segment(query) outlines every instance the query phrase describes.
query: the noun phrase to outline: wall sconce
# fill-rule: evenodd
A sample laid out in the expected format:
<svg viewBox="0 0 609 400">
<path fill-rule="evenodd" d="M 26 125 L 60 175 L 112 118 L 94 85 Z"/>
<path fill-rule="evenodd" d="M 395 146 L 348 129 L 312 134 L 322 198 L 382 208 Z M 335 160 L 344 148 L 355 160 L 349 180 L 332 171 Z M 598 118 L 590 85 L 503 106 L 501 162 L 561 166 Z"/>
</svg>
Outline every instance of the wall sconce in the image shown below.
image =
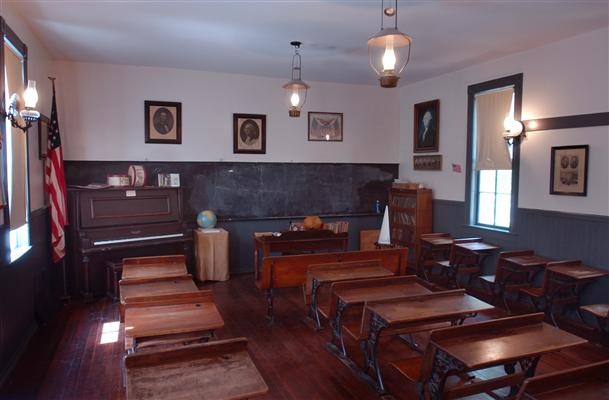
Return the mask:
<svg viewBox="0 0 609 400">
<path fill-rule="evenodd" d="M 506 117 L 504 121 L 504 133 L 503 131 L 502 136 L 508 143 L 512 143 L 514 138 L 524 135 L 525 131 L 525 125 L 520 121 L 516 120 L 511 117 Z"/>
<path fill-rule="evenodd" d="M 38 94 L 36 88 L 36 82 L 32 80 L 28 80 L 28 85 L 23 94 L 23 102 L 17 93 L 12 94 L 9 100 L 8 111 L 7 113 L 3 108 L 0 112 L 1 118 L 8 118 L 10 121 L 12 126 L 20 129 L 26 134 L 33 122 L 37 121 L 41 114 L 35 109 L 38 99 Z"/>
<path fill-rule="evenodd" d="M 384 1 L 382 0 L 381 30 L 368 40 L 369 63 L 379 77 L 381 87 L 388 88 L 396 87 L 400 77 L 399 75 L 409 61 L 412 39 L 407 35 L 399 31 L 397 27 L 397 0 L 394 3 L 394 7 L 390 7 L 384 8 Z M 384 22 L 385 16 L 390 17 L 395 17 L 394 28 L 384 28 Z"/>
<path fill-rule="evenodd" d="M 299 53 L 299 48 L 302 43 L 298 41 L 292 41 L 290 44 L 295 47 L 295 53 L 292 59 L 292 72 L 291 79 L 289 82 L 282 86 L 286 91 L 287 101 L 289 109 L 289 117 L 300 117 L 300 111 L 306 100 L 307 92 L 309 87 L 301 78 L 301 57 Z"/>
</svg>

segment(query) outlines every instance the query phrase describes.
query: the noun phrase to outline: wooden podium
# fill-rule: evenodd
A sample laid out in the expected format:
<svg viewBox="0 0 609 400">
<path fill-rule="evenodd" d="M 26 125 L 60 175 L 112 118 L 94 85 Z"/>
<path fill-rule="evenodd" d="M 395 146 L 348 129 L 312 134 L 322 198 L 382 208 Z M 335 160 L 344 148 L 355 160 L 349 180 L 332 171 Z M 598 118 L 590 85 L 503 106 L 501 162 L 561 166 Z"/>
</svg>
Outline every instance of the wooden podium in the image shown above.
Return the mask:
<svg viewBox="0 0 609 400">
<path fill-rule="evenodd" d="M 212 280 L 213 281 L 225 281 L 229 279 L 229 234 L 226 230 L 218 228 L 212 229 L 198 229 L 194 230 L 195 236 L 195 253 L 196 261 L 195 276 L 197 280 L 202 281 Z"/>
</svg>

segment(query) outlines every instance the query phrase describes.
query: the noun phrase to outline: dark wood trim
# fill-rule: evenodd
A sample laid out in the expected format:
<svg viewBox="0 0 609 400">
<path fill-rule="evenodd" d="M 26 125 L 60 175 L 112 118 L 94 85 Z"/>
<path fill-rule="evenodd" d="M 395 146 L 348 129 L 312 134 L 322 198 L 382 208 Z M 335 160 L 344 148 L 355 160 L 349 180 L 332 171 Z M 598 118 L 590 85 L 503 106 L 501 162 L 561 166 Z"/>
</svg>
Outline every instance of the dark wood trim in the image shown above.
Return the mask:
<svg viewBox="0 0 609 400">
<path fill-rule="evenodd" d="M 526 132 L 563 129 L 578 128 L 601 126 L 609 126 L 609 112 L 601 112 L 599 113 L 584 114 L 565 116 L 536 119 L 532 119 L 523 121 Z"/>
<path fill-rule="evenodd" d="M 466 173 L 466 194 L 465 203 L 467 208 L 465 213 L 466 219 L 465 223 L 470 226 L 472 217 L 477 211 L 475 202 L 474 189 L 476 185 L 476 178 L 473 173 L 473 154 L 472 150 L 473 136 L 473 126 L 474 122 L 473 118 L 475 101 L 475 96 L 477 93 L 508 86 L 513 86 L 515 95 L 514 108 L 514 118 L 520 121 L 522 106 L 523 84 L 523 74 L 521 73 L 468 86 L 467 129 L 467 150 Z M 517 229 L 516 224 L 517 215 L 520 161 L 520 137 L 514 139 L 513 144 L 512 175 L 512 190 L 510 228 L 509 231 L 514 233 Z"/>
</svg>

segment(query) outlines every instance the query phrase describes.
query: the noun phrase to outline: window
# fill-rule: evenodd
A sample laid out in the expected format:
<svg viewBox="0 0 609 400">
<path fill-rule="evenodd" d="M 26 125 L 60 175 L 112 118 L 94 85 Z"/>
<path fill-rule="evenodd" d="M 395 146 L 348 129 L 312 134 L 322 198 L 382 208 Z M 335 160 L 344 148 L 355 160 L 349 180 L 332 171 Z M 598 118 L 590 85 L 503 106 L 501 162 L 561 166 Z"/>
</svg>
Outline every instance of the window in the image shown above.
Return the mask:
<svg viewBox="0 0 609 400">
<path fill-rule="evenodd" d="M 27 136 L 22 130 L 12 127 L 9 119 L 5 119 L 1 125 L 2 137 L 2 147 L 0 167 L 1 171 L 0 178 L 0 203 L 3 207 L 0 224 L 4 226 L 2 239 L 7 253 L 2 261 L 10 263 L 16 260 L 28 251 L 30 247 L 30 240 L 29 221 L 30 217 L 28 167 L 28 155 Z M 12 95 L 16 93 L 22 95 L 26 80 L 27 48 L 2 19 L 1 24 L 3 43 L 2 53 L 0 58 L 2 67 L 0 76 L 2 103 L 3 110 L 8 110 Z"/>
<path fill-rule="evenodd" d="M 505 117 L 520 119 L 522 95 L 522 79 L 524 75 L 520 74 L 470 86 L 468 90 L 468 135 L 467 192 L 466 199 L 468 224 L 484 228 L 496 229 L 504 231 L 514 231 L 517 206 L 519 159 L 519 138 L 508 144 L 500 135 Z"/>
</svg>

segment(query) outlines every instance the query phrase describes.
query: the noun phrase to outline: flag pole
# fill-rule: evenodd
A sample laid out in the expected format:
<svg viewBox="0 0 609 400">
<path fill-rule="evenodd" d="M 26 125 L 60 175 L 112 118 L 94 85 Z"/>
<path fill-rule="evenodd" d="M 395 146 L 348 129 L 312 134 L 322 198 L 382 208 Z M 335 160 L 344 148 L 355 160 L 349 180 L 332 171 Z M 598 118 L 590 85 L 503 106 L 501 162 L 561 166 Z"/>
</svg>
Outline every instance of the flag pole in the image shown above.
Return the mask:
<svg viewBox="0 0 609 400">
<path fill-rule="evenodd" d="M 68 280 L 65 253 L 60 261 L 61 265 L 62 284 L 63 288 L 63 293 L 60 299 L 63 302 L 68 302 L 72 299 L 69 293 Z M 48 79 L 52 82 L 53 88 L 53 96 L 55 96 L 55 89 L 54 85 L 56 78 L 48 75 Z M 55 108 L 55 97 L 53 97 L 53 106 Z M 54 114 L 55 110 L 53 107 L 53 112 Z M 45 175 L 46 173 L 46 166 L 45 168 Z"/>
</svg>

